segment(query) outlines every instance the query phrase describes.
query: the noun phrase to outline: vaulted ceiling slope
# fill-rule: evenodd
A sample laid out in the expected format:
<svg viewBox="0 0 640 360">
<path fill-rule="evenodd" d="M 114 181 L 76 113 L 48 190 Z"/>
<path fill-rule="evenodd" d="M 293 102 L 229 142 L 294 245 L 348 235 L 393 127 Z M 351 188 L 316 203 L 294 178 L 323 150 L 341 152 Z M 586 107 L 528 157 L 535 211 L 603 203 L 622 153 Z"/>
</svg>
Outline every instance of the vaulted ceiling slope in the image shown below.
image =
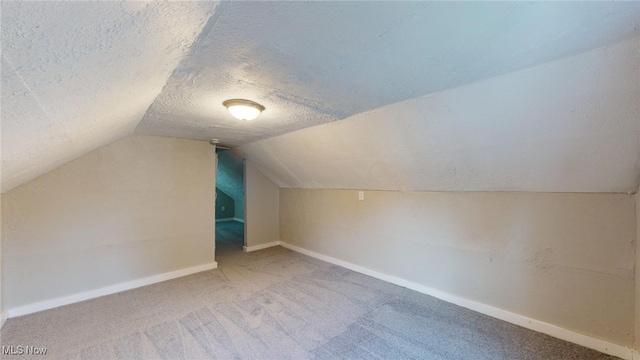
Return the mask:
<svg viewBox="0 0 640 360">
<path fill-rule="evenodd" d="M 135 128 L 174 70 L 215 10 L 216 4 L 203 2 L 3 2 L 2 7 L 1 121 L 2 131 L 2 191 L 8 190 L 97 148 L 134 132 Z"/>
<path fill-rule="evenodd" d="M 391 173 L 406 167 L 405 163 L 351 149 L 369 128 L 368 119 L 350 136 L 343 134 L 345 157 L 326 158 L 303 150 L 309 161 L 327 161 L 326 167 L 369 156 L 366 171 L 389 165 L 378 182 L 338 173 L 331 175 L 345 178 L 328 180 L 293 166 L 304 158 L 269 159 L 253 152 L 265 143 L 251 143 L 312 126 L 349 118 L 345 124 L 372 114 L 381 127 L 388 128 L 395 145 L 416 142 L 401 126 L 415 126 L 418 132 L 434 118 L 404 119 L 404 108 L 391 105 L 403 101 L 414 104 L 417 114 L 433 113 L 423 96 L 451 94 L 471 84 L 488 84 L 506 74 L 527 74 L 519 70 L 558 63 L 589 51 L 603 51 L 601 62 L 609 61 L 605 51 L 639 35 L 640 2 L 270 2 L 2 2 L 2 192 L 12 188 L 81 155 L 132 132 L 207 140 L 217 137 L 223 145 L 240 146 L 283 186 L 318 187 L 404 188 L 439 190 L 491 189 L 495 190 L 610 191 L 629 188 L 629 172 L 637 172 L 637 159 L 624 176 L 610 175 L 616 180 L 600 180 L 605 174 L 575 183 L 564 178 L 551 185 L 547 177 L 560 176 L 555 172 L 540 175 L 521 184 L 517 169 L 501 172 L 512 160 L 487 152 L 498 157 L 479 160 L 470 159 L 424 161 L 418 173 L 436 180 L 410 180 Z M 530 117 L 533 105 L 518 97 L 501 112 L 487 112 L 500 107 L 493 98 L 471 91 L 472 95 L 486 100 L 483 117 L 460 116 L 459 127 L 475 121 L 504 130 L 468 138 L 454 146 L 441 138 L 442 147 L 395 149 L 392 145 L 390 154 L 414 160 L 425 151 L 443 153 L 486 147 L 495 134 L 501 134 L 498 145 L 509 139 L 518 139 L 517 114 L 522 114 L 535 142 L 538 135 L 566 129 L 543 116 Z M 597 96 L 547 78 L 534 98 L 557 92 L 553 87 L 563 88 L 577 114 L 567 121 L 585 147 L 598 148 L 593 130 L 574 118 L 596 118 L 578 105 L 577 96 Z M 268 108 L 261 117 L 251 123 L 234 121 L 220 104 L 223 100 L 236 97 L 256 100 Z M 558 169 L 537 165 L 538 156 L 520 150 L 521 160 L 544 172 Z M 464 111 L 463 104 L 477 100 L 460 98 L 447 105 Z M 554 111 L 534 109 L 554 118 L 566 111 L 557 104 Z M 563 78 L 575 86 L 598 87 L 592 83 Z M 607 115 L 608 122 L 621 118 L 628 108 Z M 617 55 L 636 60 L 637 52 L 620 50 Z M 591 66 L 593 73 L 579 74 L 610 82 Z M 577 175 L 582 175 L 583 164 L 566 164 Z M 627 117 L 607 133 L 630 126 Z M 477 175 L 465 175 L 461 168 L 467 165 Z M 504 89 L 495 92 L 508 96 L 519 91 Z M 603 113 L 585 101 L 586 107 L 599 116 Z M 637 150 L 635 143 L 626 143 L 627 151 Z M 620 88 L 631 88 L 627 77 Z M 450 137 L 462 136 L 450 129 Z"/>
<path fill-rule="evenodd" d="M 469 85 L 394 104 L 329 124 L 316 126 L 238 147 L 233 151 L 257 164 L 263 172 L 281 187 L 314 188 L 455 191 L 609 192 L 635 192 L 640 180 L 640 37 L 528 69 L 496 77 Z"/>
<path fill-rule="evenodd" d="M 218 13 L 198 39 L 193 49 L 176 70 L 137 128 L 137 132 L 152 135 L 180 136 L 205 140 L 216 138 L 228 146 L 240 145 L 314 125 L 330 122 L 397 102 L 456 87 L 587 51 L 637 35 L 640 22 L 640 4 L 628 3 L 548 2 L 296 2 L 275 1 L 271 2 L 234 2 L 222 4 Z M 232 119 L 220 103 L 229 98 L 247 98 L 261 103 L 268 109 L 255 121 L 248 123 Z"/>
</svg>

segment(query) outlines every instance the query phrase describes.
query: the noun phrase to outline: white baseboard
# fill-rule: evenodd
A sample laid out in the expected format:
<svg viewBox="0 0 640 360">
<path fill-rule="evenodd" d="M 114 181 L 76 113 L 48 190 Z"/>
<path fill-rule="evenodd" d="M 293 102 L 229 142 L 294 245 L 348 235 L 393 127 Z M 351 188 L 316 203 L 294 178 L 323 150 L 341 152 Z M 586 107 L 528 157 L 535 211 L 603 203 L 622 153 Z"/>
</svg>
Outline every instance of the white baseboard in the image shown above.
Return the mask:
<svg viewBox="0 0 640 360">
<path fill-rule="evenodd" d="M 216 223 L 221 222 L 236 221 L 242 223 L 244 223 L 244 219 L 236 218 L 237 217 L 232 217 L 230 218 L 224 218 L 216 219 Z"/>
<path fill-rule="evenodd" d="M 280 241 L 276 241 L 268 243 L 256 245 L 254 246 L 246 247 L 248 246 L 243 246 L 243 250 L 246 252 L 251 252 L 259 250 L 280 245 Z"/>
<path fill-rule="evenodd" d="M 0 313 L 0 330 L 3 327 L 5 323 L 8 318 L 8 314 L 5 310 L 4 312 Z"/>
<path fill-rule="evenodd" d="M 84 292 L 43 301 L 22 306 L 8 310 L 7 314 L 9 318 L 25 315 L 70 304 L 120 292 L 153 284 L 217 268 L 217 263 L 213 262 L 207 264 L 165 273 L 122 283 L 101 288 Z"/>
<path fill-rule="evenodd" d="M 633 360 L 640 359 L 638 351 L 619 345 L 578 333 L 547 323 L 471 300 L 454 295 L 423 285 L 379 272 L 357 265 L 280 241 L 279 245 L 292 250 L 369 276 L 420 292 L 477 312 L 545 334 L 611 355 L 627 360 Z"/>
</svg>

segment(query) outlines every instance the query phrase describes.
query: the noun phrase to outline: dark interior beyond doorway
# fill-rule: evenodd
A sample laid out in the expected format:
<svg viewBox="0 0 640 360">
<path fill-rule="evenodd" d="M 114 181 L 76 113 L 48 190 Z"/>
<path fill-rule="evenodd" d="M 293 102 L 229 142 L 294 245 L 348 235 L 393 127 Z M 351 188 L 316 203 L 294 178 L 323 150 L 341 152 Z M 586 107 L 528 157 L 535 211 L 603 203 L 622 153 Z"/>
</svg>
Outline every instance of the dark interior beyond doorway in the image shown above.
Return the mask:
<svg viewBox="0 0 640 360">
<path fill-rule="evenodd" d="M 227 150 L 218 149 L 216 152 L 218 156 L 218 162 L 216 182 L 216 257 L 229 251 L 241 251 L 244 244 L 244 170 L 243 161 Z"/>
<path fill-rule="evenodd" d="M 237 221 L 225 221 L 216 223 L 216 259 L 230 252 L 236 252 L 241 251 L 244 244 L 244 224 Z"/>
<path fill-rule="evenodd" d="M 229 220 L 244 221 L 244 167 L 242 159 L 238 158 L 229 151 L 220 149 L 216 151 L 218 156 L 218 163 L 216 177 L 216 191 L 217 195 L 216 204 L 216 220 Z"/>
</svg>

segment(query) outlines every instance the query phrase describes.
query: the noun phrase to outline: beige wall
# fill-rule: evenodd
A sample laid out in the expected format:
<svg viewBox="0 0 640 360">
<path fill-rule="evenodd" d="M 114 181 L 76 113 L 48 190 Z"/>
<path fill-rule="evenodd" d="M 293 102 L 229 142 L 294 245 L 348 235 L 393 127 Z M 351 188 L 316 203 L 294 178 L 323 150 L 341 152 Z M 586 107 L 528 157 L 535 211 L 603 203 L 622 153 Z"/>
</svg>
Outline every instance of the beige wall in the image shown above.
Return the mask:
<svg viewBox="0 0 640 360">
<path fill-rule="evenodd" d="M 2 251 L 4 235 L 3 234 L 3 215 L 1 210 L 2 208 L 2 199 L 5 194 L 0 194 L 0 322 L 4 319 L 5 313 L 4 298 L 4 278 L 3 274 L 4 274 L 2 258 L 4 253 Z"/>
<path fill-rule="evenodd" d="M 640 351 L 640 187 L 636 195 L 636 238 L 635 245 L 636 243 L 635 254 L 635 268 L 636 290 L 635 297 L 636 295 L 636 305 L 635 324 L 636 350 Z"/>
<path fill-rule="evenodd" d="M 324 190 L 280 189 L 280 233 L 283 241 L 309 250 L 535 319 L 591 336 L 627 346 L 633 345 L 634 323 L 634 243 L 630 240 L 635 237 L 634 197 L 626 194 L 500 193 L 454 193 L 366 191 L 364 201 L 359 201 L 356 190 Z"/>
<path fill-rule="evenodd" d="M 214 148 L 206 142 L 147 136 L 130 136 L 95 151 L 4 194 L 2 205 L 5 218 L 4 259 L 6 307 L 10 309 L 41 301 L 168 272 L 214 262 L 215 240 L 214 227 L 215 161 Z"/>
<path fill-rule="evenodd" d="M 250 247 L 280 240 L 279 239 L 279 188 L 259 171 L 255 166 L 248 161 L 245 161 L 245 212 L 246 216 L 245 223 L 245 246 Z"/>
</svg>

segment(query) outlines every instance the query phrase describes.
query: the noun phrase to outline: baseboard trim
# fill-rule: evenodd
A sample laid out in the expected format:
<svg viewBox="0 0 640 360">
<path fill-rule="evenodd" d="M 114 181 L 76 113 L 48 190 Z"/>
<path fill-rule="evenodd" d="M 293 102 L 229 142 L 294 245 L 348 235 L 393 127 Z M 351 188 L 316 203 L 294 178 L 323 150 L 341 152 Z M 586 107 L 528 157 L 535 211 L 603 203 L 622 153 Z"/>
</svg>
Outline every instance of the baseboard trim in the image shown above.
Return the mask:
<svg viewBox="0 0 640 360">
<path fill-rule="evenodd" d="M 547 323 L 481 303 L 454 295 L 423 285 L 379 272 L 357 265 L 280 241 L 279 244 L 284 247 L 308 256 L 352 270 L 387 282 L 429 295 L 450 303 L 514 324 L 570 342 L 627 360 L 633 360 L 640 359 L 638 351 L 616 344 L 578 333 Z"/>
<path fill-rule="evenodd" d="M 100 297 L 157 283 L 217 268 L 217 262 L 213 262 L 207 264 L 165 273 L 122 283 L 84 292 L 43 301 L 30 304 L 10 309 L 7 311 L 8 318 L 12 318 L 50 309 L 79 302 Z"/>
<path fill-rule="evenodd" d="M 236 221 L 242 223 L 244 223 L 244 219 L 236 218 L 237 217 L 233 217 L 231 218 L 225 218 L 215 219 L 216 223 L 221 222 Z"/>
<path fill-rule="evenodd" d="M 275 241 L 269 243 L 256 245 L 247 247 L 248 246 L 243 246 L 243 250 L 246 252 L 251 252 L 260 250 L 280 245 L 280 241 Z"/>
</svg>

